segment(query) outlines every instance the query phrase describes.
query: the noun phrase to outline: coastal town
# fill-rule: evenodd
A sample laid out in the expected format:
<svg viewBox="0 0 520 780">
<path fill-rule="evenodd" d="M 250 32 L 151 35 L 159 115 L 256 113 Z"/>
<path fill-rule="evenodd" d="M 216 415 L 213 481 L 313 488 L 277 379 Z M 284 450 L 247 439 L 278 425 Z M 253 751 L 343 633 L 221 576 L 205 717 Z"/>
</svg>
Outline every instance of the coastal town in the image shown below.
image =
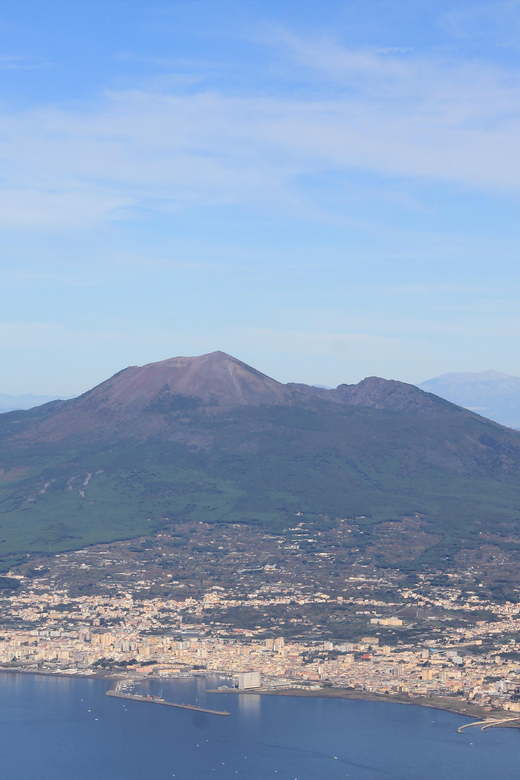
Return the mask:
<svg viewBox="0 0 520 780">
<path fill-rule="evenodd" d="M 361 696 L 378 695 L 397 698 L 444 700 L 446 708 L 465 703 L 489 710 L 520 712 L 520 607 L 514 602 L 493 603 L 477 594 L 462 597 L 457 587 L 424 588 L 396 587 L 394 600 L 376 598 L 385 575 L 372 573 L 352 575 L 343 595 L 314 590 L 301 583 L 275 583 L 227 589 L 219 585 L 194 589 L 192 593 L 154 596 L 148 581 L 128 577 L 124 588 L 107 577 L 91 595 L 79 595 L 66 586 L 57 573 L 90 567 L 94 558 L 108 571 L 116 572 L 118 561 L 109 548 L 56 555 L 54 570 L 33 568 L 28 576 L 10 572 L 19 587 L 3 594 L 0 636 L 0 667 L 5 670 L 142 679 L 146 677 L 173 678 L 192 674 L 228 677 L 230 686 L 267 692 L 286 691 L 312 695 L 348 691 Z M 306 610 L 349 610 L 358 635 L 341 638 L 329 636 L 320 624 L 301 627 Z M 217 619 L 235 610 L 259 615 L 257 625 L 231 625 Z M 260 617 L 274 611 L 280 615 L 274 625 L 264 626 Z"/>
</svg>

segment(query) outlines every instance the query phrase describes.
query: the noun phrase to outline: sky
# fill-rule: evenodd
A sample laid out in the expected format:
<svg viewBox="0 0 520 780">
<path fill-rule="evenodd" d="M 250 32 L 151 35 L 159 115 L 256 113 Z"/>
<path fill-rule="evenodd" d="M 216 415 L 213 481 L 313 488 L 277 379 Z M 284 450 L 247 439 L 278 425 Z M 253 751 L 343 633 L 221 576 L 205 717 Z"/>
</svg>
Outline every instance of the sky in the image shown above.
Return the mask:
<svg viewBox="0 0 520 780">
<path fill-rule="evenodd" d="M 1 0 L 0 19 L 0 392 L 70 396 L 83 392 L 124 367 L 222 349 L 277 379 L 335 386 L 374 375 L 416 383 L 445 372 L 495 370 L 520 375 L 520 216 L 520 2 L 470 0 L 89 0 Z"/>
</svg>

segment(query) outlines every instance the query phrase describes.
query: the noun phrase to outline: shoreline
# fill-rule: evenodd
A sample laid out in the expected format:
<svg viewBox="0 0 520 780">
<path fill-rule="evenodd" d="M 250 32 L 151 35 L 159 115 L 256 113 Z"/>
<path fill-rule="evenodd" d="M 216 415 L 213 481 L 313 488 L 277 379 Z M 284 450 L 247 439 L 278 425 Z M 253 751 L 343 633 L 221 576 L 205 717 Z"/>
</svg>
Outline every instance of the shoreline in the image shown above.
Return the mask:
<svg viewBox="0 0 520 780">
<path fill-rule="evenodd" d="M 382 694 L 366 691 L 358 691 L 346 688 L 337 688 L 313 690 L 309 690 L 294 688 L 262 689 L 255 689 L 239 690 L 230 688 L 229 690 L 215 689 L 208 689 L 206 693 L 227 693 L 253 695 L 289 696 L 307 698 L 327 698 L 381 702 L 431 708 L 470 718 L 488 720 L 496 716 L 496 720 L 511 716 L 512 720 L 516 715 L 507 710 L 492 709 L 488 710 L 478 705 L 473 705 L 460 700 L 460 707 L 456 707 L 459 702 L 439 697 L 412 697 L 389 694 Z M 504 724 L 499 727 L 520 729 L 520 712 L 518 712 L 518 724 Z"/>
<path fill-rule="evenodd" d="M 58 671 L 46 670 L 37 670 L 18 668 L 8 668 L 0 667 L 0 673 L 17 674 L 34 675 L 52 677 L 57 677 L 73 679 L 77 678 L 82 679 L 90 679 L 116 681 L 119 680 L 134 679 L 120 673 L 113 674 L 109 673 L 97 672 L 90 674 L 75 671 L 69 673 L 63 670 Z"/>
<path fill-rule="evenodd" d="M 206 689 L 205 693 L 280 696 L 288 696 L 304 698 L 326 698 L 380 702 L 422 707 L 446 711 L 456 715 L 484 720 L 516 717 L 508 710 L 488 709 L 462 701 L 436 697 L 426 697 L 422 696 L 412 697 L 395 694 L 383 694 L 367 691 L 359 691 L 347 688 L 324 688 L 316 690 L 306 690 L 301 688 L 253 689 L 239 690 L 234 687 L 224 689 Z M 67 673 L 66 671 L 32 670 L 17 668 L 0 668 L 0 673 L 32 675 L 73 679 L 91 679 L 114 683 L 127 680 L 135 682 L 151 680 L 175 681 L 186 677 L 175 677 L 163 678 L 153 675 L 143 677 L 121 672 L 117 673 L 97 672 L 90 674 L 79 672 Z M 505 723 L 495 727 L 520 729 L 520 712 L 518 712 L 518 723 Z M 203 677 L 218 676 L 209 674 L 199 675 Z"/>
</svg>

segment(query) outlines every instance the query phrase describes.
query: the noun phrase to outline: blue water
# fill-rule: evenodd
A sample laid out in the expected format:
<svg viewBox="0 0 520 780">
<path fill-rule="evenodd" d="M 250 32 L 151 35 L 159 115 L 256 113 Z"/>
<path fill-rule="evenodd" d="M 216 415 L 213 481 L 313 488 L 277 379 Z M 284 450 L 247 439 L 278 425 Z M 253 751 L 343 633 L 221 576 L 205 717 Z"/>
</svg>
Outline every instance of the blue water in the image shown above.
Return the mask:
<svg viewBox="0 0 520 780">
<path fill-rule="evenodd" d="M 138 780 L 195 780 L 239 778 L 246 780 L 332 780 L 336 778 L 357 780 L 517 780 L 520 776 L 520 730 L 493 729 L 483 734 L 477 728 L 458 735 L 456 728 L 469 720 L 446 712 L 395 704 L 358 701 L 204 693 L 204 689 L 218 684 L 217 680 L 151 683 L 141 689 L 158 693 L 161 688 L 166 699 L 231 711 L 231 717 L 219 717 L 146 703 L 126 701 L 105 696 L 105 681 L 8 674 L 0 674 L 0 777 L 12 780 Z"/>
</svg>

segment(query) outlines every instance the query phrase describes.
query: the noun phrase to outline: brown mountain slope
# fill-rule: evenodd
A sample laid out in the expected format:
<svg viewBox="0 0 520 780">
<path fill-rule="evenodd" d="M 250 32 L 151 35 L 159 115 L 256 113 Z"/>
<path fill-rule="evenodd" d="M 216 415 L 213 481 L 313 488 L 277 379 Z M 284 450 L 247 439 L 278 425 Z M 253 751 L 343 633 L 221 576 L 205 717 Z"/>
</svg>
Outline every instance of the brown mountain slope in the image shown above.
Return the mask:
<svg viewBox="0 0 520 780">
<path fill-rule="evenodd" d="M 115 409 L 130 407 L 141 410 L 160 396 L 169 395 L 180 395 L 199 398 L 206 405 L 228 408 L 243 405 L 256 405 L 262 403 L 281 403 L 291 394 L 284 385 L 223 352 L 219 351 L 196 357 L 176 357 L 165 361 L 127 368 L 81 398 L 90 403 L 100 403 Z"/>
<path fill-rule="evenodd" d="M 87 435 L 92 438 L 119 436 L 145 438 L 159 436 L 204 445 L 204 436 L 179 424 L 198 411 L 206 415 L 223 414 L 242 407 L 306 405 L 322 401 L 348 406 L 362 406 L 376 409 L 415 413 L 426 416 L 453 411 L 464 412 L 443 399 L 402 382 L 370 377 L 355 385 L 342 384 L 331 390 L 300 384 L 282 384 L 224 352 L 218 351 L 197 357 L 176 357 L 164 361 L 126 368 L 78 398 L 47 405 L 48 412 L 42 421 L 26 429 L 21 438 L 32 441 L 58 441 L 75 435 Z"/>
<path fill-rule="evenodd" d="M 55 441 L 79 434 L 101 435 L 146 436 L 164 433 L 164 415 L 172 423 L 184 414 L 200 409 L 210 414 L 227 411 L 236 407 L 266 404 L 290 404 L 298 393 L 226 353 L 219 351 L 196 357 L 177 357 L 159 362 L 126 368 L 78 398 L 49 405 L 49 413 L 44 421 L 24 433 L 25 439 Z"/>
<path fill-rule="evenodd" d="M 457 408 L 431 393 L 425 392 L 412 385 L 394 380 L 387 380 L 377 377 L 369 377 L 356 384 L 352 385 L 342 384 L 334 389 L 326 389 L 303 384 L 289 383 L 287 387 L 306 395 L 348 405 L 407 412 L 415 412 L 425 415 L 429 415 L 447 411 L 450 407 Z"/>
<path fill-rule="evenodd" d="M 203 446 L 207 444 L 204 434 L 183 424 L 196 412 L 212 416 L 225 413 L 242 407 L 307 405 L 323 402 L 351 406 L 361 406 L 375 409 L 414 413 L 426 416 L 456 411 L 463 414 L 470 414 L 438 397 L 402 382 L 370 377 L 354 385 L 341 384 L 335 389 L 325 389 L 297 383 L 282 384 L 224 352 L 218 351 L 197 357 L 176 357 L 164 361 L 126 368 L 78 398 L 47 404 L 47 413 L 40 422 L 25 429 L 20 438 L 27 441 L 58 441 L 79 435 L 95 438 L 128 437 L 147 438 L 159 436 Z"/>
</svg>

